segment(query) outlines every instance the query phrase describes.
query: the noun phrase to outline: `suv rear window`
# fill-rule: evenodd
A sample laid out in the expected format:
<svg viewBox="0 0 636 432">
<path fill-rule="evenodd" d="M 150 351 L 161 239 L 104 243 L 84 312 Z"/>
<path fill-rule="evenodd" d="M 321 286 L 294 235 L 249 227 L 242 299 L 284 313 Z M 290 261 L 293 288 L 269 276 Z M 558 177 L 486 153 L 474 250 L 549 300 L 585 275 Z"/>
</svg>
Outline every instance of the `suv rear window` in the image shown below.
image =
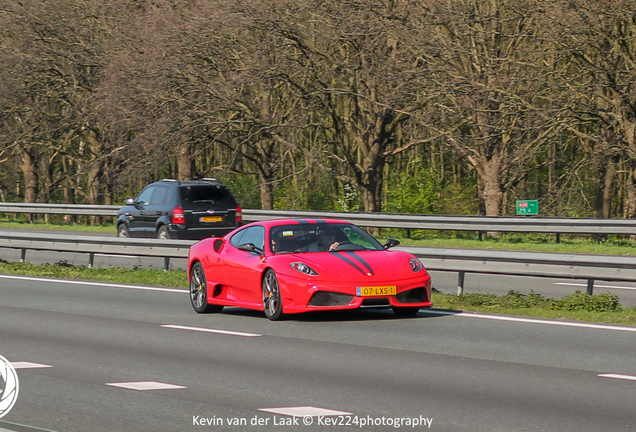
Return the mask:
<svg viewBox="0 0 636 432">
<path fill-rule="evenodd" d="M 235 202 L 228 189 L 223 187 L 210 186 L 206 185 L 194 185 L 192 186 L 184 186 L 180 187 L 181 198 L 181 202 L 184 207 L 196 207 L 200 205 L 213 205 L 220 204 L 226 206 L 234 206 Z"/>
</svg>

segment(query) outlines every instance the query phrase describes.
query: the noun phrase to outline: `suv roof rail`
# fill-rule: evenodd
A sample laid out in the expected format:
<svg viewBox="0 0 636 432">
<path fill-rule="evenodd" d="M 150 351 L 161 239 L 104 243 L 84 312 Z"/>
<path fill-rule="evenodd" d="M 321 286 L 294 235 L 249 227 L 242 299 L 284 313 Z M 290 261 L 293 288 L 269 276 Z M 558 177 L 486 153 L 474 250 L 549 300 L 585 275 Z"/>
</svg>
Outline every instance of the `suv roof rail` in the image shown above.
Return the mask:
<svg viewBox="0 0 636 432">
<path fill-rule="evenodd" d="M 161 181 L 172 182 L 178 182 L 178 180 L 169 178 L 167 179 L 161 179 Z"/>
</svg>

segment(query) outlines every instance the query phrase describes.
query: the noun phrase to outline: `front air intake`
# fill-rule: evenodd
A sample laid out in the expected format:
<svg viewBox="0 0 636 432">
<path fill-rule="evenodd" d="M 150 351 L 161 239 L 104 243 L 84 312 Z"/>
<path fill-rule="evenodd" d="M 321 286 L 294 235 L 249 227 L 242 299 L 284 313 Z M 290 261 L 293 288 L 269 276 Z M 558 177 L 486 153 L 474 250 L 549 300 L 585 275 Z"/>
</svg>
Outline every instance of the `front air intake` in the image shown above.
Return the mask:
<svg viewBox="0 0 636 432">
<path fill-rule="evenodd" d="M 353 295 L 346 294 L 334 292 L 320 291 L 315 293 L 309 301 L 308 306 L 318 306 L 322 307 L 339 306 L 343 306 L 347 305 L 351 303 L 354 297 Z"/>
</svg>

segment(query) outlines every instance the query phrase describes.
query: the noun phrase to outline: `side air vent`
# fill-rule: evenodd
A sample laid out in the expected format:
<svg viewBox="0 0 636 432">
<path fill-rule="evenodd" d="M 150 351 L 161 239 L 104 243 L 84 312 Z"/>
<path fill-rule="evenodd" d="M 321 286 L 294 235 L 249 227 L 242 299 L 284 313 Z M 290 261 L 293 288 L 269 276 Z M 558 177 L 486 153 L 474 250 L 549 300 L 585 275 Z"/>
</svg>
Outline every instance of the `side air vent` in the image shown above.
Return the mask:
<svg viewBox="0 0 636 432">
<path fill-rule="evenodd" d="M 420 287 L 398 293 L 395 298 L 401 303 L 420 303 L 428 301 L 425 287 Z"/>
</svg>

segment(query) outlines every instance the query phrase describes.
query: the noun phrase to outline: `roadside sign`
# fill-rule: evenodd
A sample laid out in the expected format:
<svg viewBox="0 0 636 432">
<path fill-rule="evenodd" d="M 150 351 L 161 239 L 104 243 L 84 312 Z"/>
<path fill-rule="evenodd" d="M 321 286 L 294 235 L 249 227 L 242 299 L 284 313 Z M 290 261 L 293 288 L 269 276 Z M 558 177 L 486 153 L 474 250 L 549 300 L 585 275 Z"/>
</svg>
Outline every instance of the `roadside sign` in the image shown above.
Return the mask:
<svg viewBox="0 0 636 432">
<path fill-rule="evenodd" d="M 538 215 L 538 200 L 516 200 L 516 215 Z"/>
</svg>

